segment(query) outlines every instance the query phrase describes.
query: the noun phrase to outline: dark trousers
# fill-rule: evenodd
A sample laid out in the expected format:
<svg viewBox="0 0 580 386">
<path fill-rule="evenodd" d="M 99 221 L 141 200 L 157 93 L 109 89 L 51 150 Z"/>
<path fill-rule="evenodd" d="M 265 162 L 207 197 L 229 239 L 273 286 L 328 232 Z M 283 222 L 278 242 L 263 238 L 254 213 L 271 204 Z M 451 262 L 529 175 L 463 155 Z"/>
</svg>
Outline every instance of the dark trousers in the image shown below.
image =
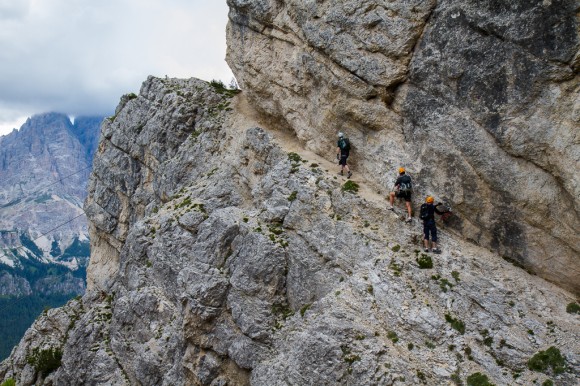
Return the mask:
<svg viewBox="0 0 580 386">
<path fill-rule="evenodd" d="M 435 221 L 431 220 L 424 222 L 424 238 L 425 240 L 429 240 L 429 236 L 431 233 L 431 239 L 433 242 L 437 242 L 437 230 L 436 226 Z"/>
</svg>

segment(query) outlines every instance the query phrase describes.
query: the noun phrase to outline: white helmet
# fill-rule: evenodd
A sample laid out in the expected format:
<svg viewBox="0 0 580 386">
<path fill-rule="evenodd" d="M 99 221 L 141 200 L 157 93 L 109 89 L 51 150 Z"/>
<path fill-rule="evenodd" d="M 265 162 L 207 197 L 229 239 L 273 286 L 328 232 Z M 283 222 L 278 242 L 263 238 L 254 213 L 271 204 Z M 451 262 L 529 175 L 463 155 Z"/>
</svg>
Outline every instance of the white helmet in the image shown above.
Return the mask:
<svg viewBox="0 0 580 386">
<path fill-rule="evenodd" d="M 339 139 L 340 138 L 344 137 L 344 133 L 343 132 L 339 132 L 338 135 Z"/>
</svg>

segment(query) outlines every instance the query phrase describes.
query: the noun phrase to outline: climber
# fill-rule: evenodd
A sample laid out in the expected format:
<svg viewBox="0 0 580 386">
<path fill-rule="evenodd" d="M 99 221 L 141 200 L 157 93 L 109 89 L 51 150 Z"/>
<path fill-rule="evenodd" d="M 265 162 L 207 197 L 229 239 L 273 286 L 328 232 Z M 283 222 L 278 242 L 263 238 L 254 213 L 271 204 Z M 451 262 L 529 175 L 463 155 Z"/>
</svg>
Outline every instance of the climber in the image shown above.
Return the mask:
<svg viewBox="0 0 580 386">
<path fill-rule="evenodd" d="M 394 203 L 395 197 L 405 200 L 405 203 L 407 208 L 408 216 L 405 222 L 411 222 L 412 220 L 411 198 L 412 192 L 412 184 L 410 176 L 407 175 L 404 167 L 399 167 L 399 175 L 395 183 L 394 189 L 390 194 L 390 205 L 389 210 L 394 211 Z"/>
<path fill-rule="evenodd" d="M 347 159 L 349 155 L 350 147 L 350 143 L 348 138 L 341 132 L 338 133 L 337 150 L 337 160 L 339 160 L 339 165 L 341 165 L 340 175 L 343 175 L 345 168 L 347 172 L 347 178 L 350 178 L 352 174 L 347 163 Z"/>
<path fill-rule="evenodd" d="M 437 245 L 437 231 L 434 214 L 436 213 L 442 215 L 446 212 L 438 210 L 438 206 L 443 205 L 440 203 L 434 205 L 434 198 L 431 196 L 427 196 L 425 202 L 421 206 L 419 218 L 423 220 L 424 240 L 424 251 L 429 253 L 429 237 L 431 234 L 431 251 L 434 253 L 439 253 L 441 252 Z"/>
</svg>

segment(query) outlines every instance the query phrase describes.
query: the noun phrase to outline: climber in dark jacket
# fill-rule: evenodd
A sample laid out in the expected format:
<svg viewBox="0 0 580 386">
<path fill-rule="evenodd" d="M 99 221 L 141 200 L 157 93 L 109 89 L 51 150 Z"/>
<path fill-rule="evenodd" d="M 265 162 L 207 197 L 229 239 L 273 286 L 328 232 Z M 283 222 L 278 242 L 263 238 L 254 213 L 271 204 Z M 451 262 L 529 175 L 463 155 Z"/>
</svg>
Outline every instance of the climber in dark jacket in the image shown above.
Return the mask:
<svg viewBox="0 0 580 386">
<path fill-rule="evenodd" d="M 339 174 L 343 176 L 343 172 L 346 168 L 347 174 L 347 178 L 351 179 L 352 174 L 347 163 L 347 159 L 349 156 L 350 148 L 350 144 L 349 139 L 345 137 L 344 133 L 340 132 L 338 134 L 337 148 L 336 152 L 339 163 L 341 167 Z"/>
<path fill-rule="evenodd" d="M 424 241 L 425 252 L 429 252 L 429 237 L 431 234 L 431 251 L 434 253 L 439 253 L 441 252 L 437 245 L 438 238 L 437 237 L 437 230 L 435 220 L 435 213 L 441 215 L 445 213 L 441 211 L 436 207 L 442 204 L 433 205 L 435 199 L 431 196 L 428 196 L 426 199 L 425 209 L 421 208 L 421 216 L 423 219 Z M 422 215 L 424 210 L 426 211 L 426 215 Z"/>
<path fill-rule="evenodd" d="M 412 222 L 412 209 L 411 205 L 412 189 L 412 182 L 411 177 L 407 175 L 404 167 L 399 167 L 399 175 L 396 180 L 395 185 L 393 191 L 389 195 L 389 201 L 390 203 L 389 210 L 394 211 L 394 205 L 395 197 L 399 198 L 404 200 L 407 210 L 408 216 L 406 222 Z"/>
</svg>

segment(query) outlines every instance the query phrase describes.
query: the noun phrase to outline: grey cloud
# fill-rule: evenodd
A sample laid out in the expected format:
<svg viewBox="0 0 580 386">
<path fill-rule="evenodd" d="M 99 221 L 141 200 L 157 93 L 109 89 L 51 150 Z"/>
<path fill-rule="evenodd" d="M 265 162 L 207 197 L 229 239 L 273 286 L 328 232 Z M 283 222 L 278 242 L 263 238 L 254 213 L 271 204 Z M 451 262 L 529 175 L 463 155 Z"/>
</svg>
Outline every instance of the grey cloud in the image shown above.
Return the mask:
<svg viewBox="0 0 580 386">
<path fill-rule="evenodd" d="M 0 20 L 4 20 L 19 19 L 23 17 L 28 13 L 30 5 L 30 0 L 0 0 Z"/>
<path fill-rule="evenodd" d="M 225 1 L 211 2 L 196 0 L 185 1 L 177 0 L 162 1 L 154 0 L 80 1 L 46 0 L 34 2 L 15 0 L 0 0 L 0 19 L 10 17 L 10 21 L 3 24 L 0 40 L 0 123 L 12 120 L 16 112 L 26 111 L 30 114 L 48 111 L 57 111 L 75 115 L 104 115 L 112 113 L 121 95 L 130 92 L 138 92 L 141 84 L 148 75 L 178 77 L 196 77 L 208 80 L 215 78 L 228 83 L 232 75 L 225 61 L 225 30 L 228 9 Z"/>
</svg>

